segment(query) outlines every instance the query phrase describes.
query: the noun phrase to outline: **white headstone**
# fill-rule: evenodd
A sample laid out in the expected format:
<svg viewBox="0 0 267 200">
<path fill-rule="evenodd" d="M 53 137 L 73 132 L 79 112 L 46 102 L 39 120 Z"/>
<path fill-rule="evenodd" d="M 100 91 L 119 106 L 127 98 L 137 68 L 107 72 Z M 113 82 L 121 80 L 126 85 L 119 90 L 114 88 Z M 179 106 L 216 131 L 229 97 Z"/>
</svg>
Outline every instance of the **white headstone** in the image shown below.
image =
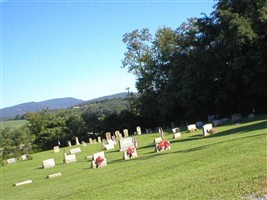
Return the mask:
<svg viewBox="0 0 267 200">
<path fill-rule="evenodd" d="M 80 145 L 78 138 L 79 137 L 75 137 L 76 145 Z"/>
<path fill-rule="evenodd" d="M 72 146 L 71 141 L 68 141 L 68 146 L 71 147 Z"/>
<path fill-rule="evenodd" d="M 141 135 L 142 134 L 141 131 L 141 127 L 139 126 L 136 127 L 137 135 Z"/>
<path fill-rule="evenodd" d="M 66 164 L 71 163 L 72 163 L 77 161 L 76 156 L 76 154 L 73 154 L 69 155 L 65 155 L 65 163 L 68 163 Z"/>
<path fill-rule="evenodd" d="M 7 163 L 9 164 L 14 163 L 16 162 L 16 158 L 9 158 L 11 159 L 7 159 Z"/>
<path fill-rule="evenodd" d="M 114 145 L 112 144 L 105 144 L 104 146 L 106 150 L 109 150 L 114 149 Z"/>
<path fill-rule="evenodd" d="M 21 156 L 22 161 L 23 160 L 27 160 L 28 158 L 27 159 L 27 154 L 25 154 Z"/>
<path fill-rule="evenodd" d="M 86 142 L 82 141 L 82 145 L 85 146 L 87 146 Z"/>
<path fill-rule="evenodd" d="M 162 137 L 159 137 L 154 139 L 154 143 L 157 144 L 162 141 Z"/>
<path fill-rule="evenodd" d="M 124 129 L 123 132 L 125 138 L 128 137 L 129 137 L 128 130 L 129 129 Z"/>
<path fill-rule="evenodd" d="M 47 178 L 50 178 L 48 179 L 53 178 L 60 177 L 62 175 L 59 171 L 59 173 L 52 174 L 47 176 Z"/>
<path fill-rule="evenodd" d="M 177 128 L 173 128 L 172 131 L 173 133 L 177 133 L 180 132 L 180 128 L 176 127 Z"/>
<path fill-rule="evenodd" d="M 60 152 L 60 150 L 59 146 L 55 146 L 53 147 L 54 153 Z"/>
<path fill-rule="evenodd" d="M 50 158 L 52 159 L 43 160 L 42 163 L 42 165 L 44 169 L 54 167 L 55 166 L 55 162 L 54 158 Z"/>
<path fill-rule="evenodd" d="M 70 153 L 73 154 L 80 153 L 81 152 L 81 148 L 79 146 L 78 148 L 70 149 Z"/>
<path fill-rule="evenodd" d="M 92 155 L 93 160 L 91 162 L 91 166 L 92 168 L 103 167 L 107 165 L 107 158 L 106 160 L 105 155 L 103 151 L 101 152 L 100 152 L 93 154 L 93 157 Z M 104 159 L 100 166 L 97 166 L 96 160 L 99 156 L 100 157 Z"/>
<path fill-rule="evenodd" d="M 32 180 L 26 180 L 26 181 L 15 183 L 14 186 L 18 186 L 27 184 L 32 183 Z"/>
<path fill-rule="evenodd" d="M 181 133 L 179 131 L 178 133 L 174 133 L 173 136 L 174 139 L 181 138 Z"/>
<path fill-rule="evenodd" d="M 97 138 L 99 143 L 103 142 L 101 141 L 101 137 L 100 136 Z"/>
<path fill-rule="evenodd" d="M 189 132 L 196 131 L 197 129 L 195 124 L 191 124 L 187 126 L 187 128 Z"/>
<path fill-rule="evenodd" d="M 202 130 L 203 136 L 205 136 L 209 135 L 208 131 L 209 131 L 213 128 L 212 124 L 207 124 L 203 126 L 202 125 Z"/>
<path fill-rule="evenodd" d="M 119 145 L 120 151 L 124 151 L 128 149 L 129 147 L 133 147 L 135 146 L 134 143 L 134 139 L 130 137 L 126 138 L 123 138 L 119 140 Z"/>
</svg>

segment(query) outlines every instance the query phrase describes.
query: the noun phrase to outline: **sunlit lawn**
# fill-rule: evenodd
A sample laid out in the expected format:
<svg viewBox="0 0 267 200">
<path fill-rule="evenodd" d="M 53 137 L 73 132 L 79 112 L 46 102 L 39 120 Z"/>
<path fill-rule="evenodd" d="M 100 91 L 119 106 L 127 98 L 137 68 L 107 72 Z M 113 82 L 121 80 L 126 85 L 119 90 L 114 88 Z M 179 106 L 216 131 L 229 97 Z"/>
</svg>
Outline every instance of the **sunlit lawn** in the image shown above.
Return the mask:
<svg viewBox="0 0 267 200">
<path fill-rule="evenodd" d="M 122 159 L 123 153 L 119 152 L 117 144 L 115 150 L 104 151 L 109 163 L 106 167 L 95 169 L 90 169 L 90 162 L 86 160 L 85 156 L 102 150 L 100 143 L 81 146 L 82 152 L 77 154 L 78 162 L 69 164 L 63 164 L 63 148 L 60 153 L 54 153 L 53 150 L 39 153 L 32 154 L 33 160 L 19 162 L 1 167 L 1 199 L 240 199 L 251 195 L 267 193 L 267 158 L 266 153 L 267 119 L 234 125 L 234 124 L 216 127 L 218 133 L 204 138 L 200 130 L 193 133 L 182 132 L 182 139 L 172 139 L 172 133 L 166 132 L 167 137 L 171 142 L 171 150 L 158 153 L 154 152 L 154 138 L 159 137 L 159 133 L 145 134 L 136 136 L 139 145 L 138 152 L 138 158 L 126 161 Z M 56 162 L 56 167 L 48 169 L 42 169 L 42 160 L 54 158 Z M 53 179 L 46 179 L 47 175 L 60 172 L 63 176 Z M 33 183 L 20 186 L 12 186 L 16 183 L 30 179 Z M 68 153 L 70 148 L 64 148 Z"/>
</svg>

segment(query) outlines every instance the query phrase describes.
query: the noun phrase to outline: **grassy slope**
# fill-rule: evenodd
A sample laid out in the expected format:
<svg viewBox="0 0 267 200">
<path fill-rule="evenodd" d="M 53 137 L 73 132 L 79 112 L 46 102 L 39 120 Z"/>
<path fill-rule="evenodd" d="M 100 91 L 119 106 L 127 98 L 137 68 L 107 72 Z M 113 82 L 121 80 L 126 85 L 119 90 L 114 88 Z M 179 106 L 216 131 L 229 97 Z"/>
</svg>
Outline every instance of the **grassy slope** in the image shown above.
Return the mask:
<svg viewBox="0 0 267 200">
<path fill-rule="evenodd" d="M 16 128 L 20 128 L 18 127 L 22 126 L 27 123 L 27 120 L 10 120 L 8 121 L 0 121 L 0 128 L 3 129 L 7 127 Z"/>
<path fill-rule="evenodd" d="M 155 137 L 159 137 L 159 133 L 136 136 L 139 144 L 137 159 L 126 161 L 122 160 L 122 152 L 118 152 L 118 144 L 115 150 L 105 152 L 108 160 L 108 166 L 98 169 L 91 169 L 89 162 L 84 159 L 85 156 L 102 150 L 100 144 L 92 144 L 82 148 L 82 153 L 77 154 L 78 162 L 70 164 L 63 164 L 63 148 L 59 154 L 50 151 L 33 154 L 33 160 L 14 163 L 1 168 L 1 199 L 239 199 L 260 191 L 266 193 L 267 183 L 266 141 L 267 129 L 267 119 L 236 125 L 229 125 L 216 128 L 218 133 L 205 138 L 201 134 L 201 130 L 194 133 L 188 133 L 182 132 L 182 138 L 173 140 L 171 133 L 166 133 L 167 137 L 171 142 L 171 150 L 155 154 L 153 142 Z M 43 159 L 55 158 L 56 166 L 50 169 L 42 169 L 41 164 Z M 31 184 L 16 187 L 12 184 L 32 178 L 33 184 Z M 45 179 L 48 174 L 61 172 L 63 176 L 53 179 Z"/>
</svg>

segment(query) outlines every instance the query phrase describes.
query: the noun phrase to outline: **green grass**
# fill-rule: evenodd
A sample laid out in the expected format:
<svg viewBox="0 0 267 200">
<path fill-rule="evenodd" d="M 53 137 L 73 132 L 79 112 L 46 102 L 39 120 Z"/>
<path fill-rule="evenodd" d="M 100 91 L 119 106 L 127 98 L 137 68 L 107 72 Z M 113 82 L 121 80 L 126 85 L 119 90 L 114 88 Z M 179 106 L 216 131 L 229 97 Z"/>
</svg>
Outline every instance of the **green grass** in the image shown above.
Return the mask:
<svg viewBox="0 0 267 200">
<path fill-rule="evenodd" d="M 0 128 L 3 129 L 9 127 L 14 128 L 18 128 L 26 124 L 27 122 L 27 120 L 11 120 L 7 121 L 0 121 Z"/>
<path fill-rule="evenodd" d="M 1 199 L 118 199 L 239 199 L 256 194 L 267 194 L 267 158 L 266 154 L 267 118 L 264 119 L 240 124 L 217 127 L 218 133 L 204 138 L 201 134 L 201 130 L 193 133 L 182 132 L 182 139 L 172 139 L 172 133 L 166 133 L 167 139 L 171 140 L 171 150 L 158 153 L 154 152 L 154 138 L 159 137 L 158 133 L 140 135 L 136 137 L 139 146 L 138 151 L 138 158 L 126 161 L 122 159 L 123 153 L 118 151 L 118 144 L 115 150 L 105 152 L 108 162 L 108 166 L 98 169 L 90 169 L 90 163 L 83 158 L 86 156 L 101 151 L 101 143 L 88 145 L 85 147 L 81 146 L 82 152 L 77 154 L 78 162 L 69 164 L 63 164 L 63 150 L 69 151 L 70 147 L 61 150 L 60 154 L 49 151 L 32 154 L 33 160 L 23 161 L 1 167 Z M 54 158 L 57 164 L 54 168 L 46 169 L 41 168 L 42 160 Z M 14 183 L 22 181 L 32 179 L 34 183 L 15 187 Z M 59 172 L 63 175 L 53 179 L 46 179 L 47 175 Z"/>
</svg>

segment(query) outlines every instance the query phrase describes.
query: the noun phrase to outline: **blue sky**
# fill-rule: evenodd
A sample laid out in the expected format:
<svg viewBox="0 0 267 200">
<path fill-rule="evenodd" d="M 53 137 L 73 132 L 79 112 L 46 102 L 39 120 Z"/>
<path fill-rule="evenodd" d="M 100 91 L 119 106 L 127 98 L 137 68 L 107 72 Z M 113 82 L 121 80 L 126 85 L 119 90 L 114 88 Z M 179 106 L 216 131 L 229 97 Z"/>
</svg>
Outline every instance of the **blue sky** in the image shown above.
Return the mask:
<svg viewBox="0 0 267 200">
<path fill-rule="evenodd" d="M 70 97 L 86 100 L 117 93 L 126 92 L 126 88 L 130 86 L 130 91 L 136 92 L 134 75 L 130 74 L 127 69 L 121 68 L 126 48 L 122 41 L 123 34 L 128 33 L 136 29 L 148 28 L 153 35 L 158 28 L 165 26 L 175 29 L 189 17 L 200 17 L 202 12 L 209 15 L 213 10 L 214 0 L 192 1 L 187 0 L 179 1 L 114 1 L 110 0 L 104 1 L 50 1 L 2 1 L 1 6 L 1 109 L 22 103 L 34 101 L 36 102 L 55 98 Z"/>
</svg>

